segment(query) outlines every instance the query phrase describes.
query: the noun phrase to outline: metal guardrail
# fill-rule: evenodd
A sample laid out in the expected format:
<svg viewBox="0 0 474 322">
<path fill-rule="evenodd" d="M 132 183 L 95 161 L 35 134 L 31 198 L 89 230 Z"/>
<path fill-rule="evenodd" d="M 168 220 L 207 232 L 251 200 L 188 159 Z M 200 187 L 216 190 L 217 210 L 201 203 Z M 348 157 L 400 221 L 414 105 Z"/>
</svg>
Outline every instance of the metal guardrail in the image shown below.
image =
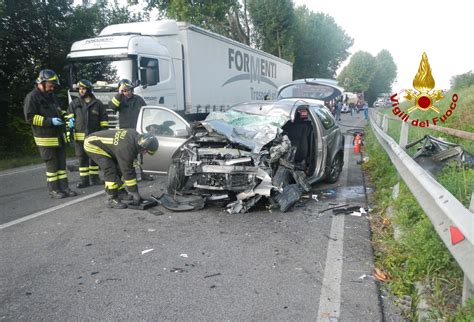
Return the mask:
<svg viewBox="0 0 474 322">
<path fill-rule="evenodd" d="M 420 205 L 431 221 L 435 229 L 442 240 L 463 271 L 464 273 L 464 281 L 463 302 L 474 293 L 473 287 L 474 281 L 474 214 L 463 206 L 458 200 L 410 157 L 401 146 L 394 141 L 386 132 L 388 132 L 388 116 L 372 111 L 370 118 L 370 123 L 377 139 L 385 150 L 396 168 L 400 176 L 404 181 Z M 461 231 L 465 238 L 463 241 L 453 244 L 451 237 L 451 227 L 456 227 Z M 402 126 L 401 141 L 405 141 L 402 145 L 406 144 L 406 140 L 408 136 L 408 130 L 406 126 Z M 471 206 L 474 204 L 471 199 Z M 380 123 L 382 128 L 378 127 Z"/>
</svg>

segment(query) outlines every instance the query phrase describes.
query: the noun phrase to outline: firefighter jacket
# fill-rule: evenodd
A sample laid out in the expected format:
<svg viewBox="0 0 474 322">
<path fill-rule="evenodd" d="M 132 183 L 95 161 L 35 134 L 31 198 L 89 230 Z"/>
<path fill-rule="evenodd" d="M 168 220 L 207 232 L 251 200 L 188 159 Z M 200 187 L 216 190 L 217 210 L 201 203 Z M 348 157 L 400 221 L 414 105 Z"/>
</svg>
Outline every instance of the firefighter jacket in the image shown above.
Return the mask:
<svg viewBox="0 0 474 322">
<path fill-rule="evenodd" d="M 139 152 L 139 147 L 138 142 L 140 134 L 136 131 L 132 129 L 119 129 L 117 130 L 105 130 L 93 133 L 85 138 L 84 145 L 84 149 L 89 153 L 97 154 L 111 159 L 118 164 L 124 180 L 124 182 L 130 192 L 135 192 L 138 190 L 135 170 L 133 164 Z"/>
<path fill-rule="evenodd" d="M 54 126 L 52 122 L 52 118 L 59 118 L 65 121 L 65 112 L 60 109 L 60 105 L 54 94 L 43 93 L 36 88 L 29 93 L 27 95 L 24 101 L 24 113 L 26 122 L 31 125 L 35 142 L 38 147 L 61 147 L 65 145 L 66 138 L 65 135 L 65 126 Z"/>
<path fill-rule="evenodd" d="M 91 133 L 106 129 L 108 128 L 108 117 L 106 109 L 102 102 L 96 99 L 94 95 L 91 95 L 91 101 L 88 103 L 81 97 L 75 99 L 69 104 L 68 113 L 73 114 L 75 118 L 74 135 L 74 141 L 84 141 L 85 137 Z"/>
<path fill-rule="evenodd" d="M 118 93 L 112 99 L 109 103 L 109 107 L 115 111 L 119 111 L 119 128 L 136 128 L 139 112 L 141 107 L 146 105 L 146 103 L 142 97 L 134 94 L 131 98 L 128 98 L 122 94 Z"/>
</svg>

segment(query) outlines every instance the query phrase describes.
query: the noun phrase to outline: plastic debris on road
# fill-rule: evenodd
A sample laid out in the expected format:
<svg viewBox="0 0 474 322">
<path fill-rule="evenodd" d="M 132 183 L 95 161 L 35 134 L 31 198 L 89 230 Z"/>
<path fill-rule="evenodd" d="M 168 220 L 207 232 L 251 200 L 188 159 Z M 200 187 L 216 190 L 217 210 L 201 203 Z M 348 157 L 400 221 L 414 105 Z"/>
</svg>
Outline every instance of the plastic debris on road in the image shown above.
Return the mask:
<svg viewBox="0 0 474 322">
<path fill-rule="evenodd" d="M 142 255 L 152 251 L 155 249 L 145 249 L 147 250 L 143 250 L 141 253 Z"/>
</svg>

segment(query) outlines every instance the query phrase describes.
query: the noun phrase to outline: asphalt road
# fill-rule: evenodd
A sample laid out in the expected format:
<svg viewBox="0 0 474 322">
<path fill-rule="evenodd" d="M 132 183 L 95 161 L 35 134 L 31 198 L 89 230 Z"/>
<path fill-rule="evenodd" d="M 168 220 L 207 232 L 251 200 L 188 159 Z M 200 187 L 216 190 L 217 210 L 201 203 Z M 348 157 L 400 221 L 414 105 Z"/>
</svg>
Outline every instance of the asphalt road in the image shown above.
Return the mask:
<svg viewBox="0 0 474 322">
<path fill-rule="evenodd" d="M 383 317 L 376 284 L 372 277 L 373 261 L 368 220 L 366 216 L 333 215 L 331 211 L 319 212 L 334 204 L 365 205 L 361 167 L 355 163 L 360 157 L 352 153 L 351 138 L 347 136 L 344 170 L 338 183 L 331 185 L 315 185 L 311 194 L 317 194 L 319 200 L 305 199 L 289 212 L 261 210 L 242 215 L 230 215 L 217 205 L 193 212 L 174 213 L 160 207 L 160 211 L 112 210 L 106 208 L 100 186 L 87 188 L 78 197 L 59 200 L 49 200 L 44 183 L 44 168 L 39 166 L 0 172 L 2 187 L 0 196 L 0 320 L 138 320 L 215 320 L 380 321 Z M 155 182 L 140 182 L 141 193 L 146 196 L 164 189 L 165 177 L 156 177 Z M 342 123 L 353 126 L 366 124 L 361 113 L 351 117 L 344 114 Z M 73 185 L 78 179 L 78 174 L 70 174 Z"/>
</svg>

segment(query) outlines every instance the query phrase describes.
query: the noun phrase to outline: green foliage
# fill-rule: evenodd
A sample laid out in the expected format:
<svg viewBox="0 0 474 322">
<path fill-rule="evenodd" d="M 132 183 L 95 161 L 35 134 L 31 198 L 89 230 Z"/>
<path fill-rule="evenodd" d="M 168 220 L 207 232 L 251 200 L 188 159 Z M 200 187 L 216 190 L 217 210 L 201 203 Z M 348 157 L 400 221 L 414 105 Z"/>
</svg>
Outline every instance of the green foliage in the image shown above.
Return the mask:
<svg viewBox="0 0 474 322">
<path fill-rule="evenodd" d="M 33 89 L 34 82 L 40 69 L 49 68 L 54 70 L 59 74 L 63 89 L 66 84 L 66 77 L 64 69 L 65 59 L 71 45 L 75 41 L 96 36 L 101 29 L 108 24 L 142 20 L 147 14 L 130 15 L 126 7 L 120 6 L 115 1 L 113 5 L 108 5 L 106 1 L 100 1 L 96 4 L 89 7 L 78 6 L 72 7 L 69 1 L 59 0 L 24 0 L 22 1 L 0 1 L 0 37 L 2 45 L 0 49 L 0 103 L 4 117 L 0 118 L 0 148 L 4 151 L 14 151 L 18 153 L 30 153 L 29 148 L 33 145 L 29 127 L 23 124 L 23 100 L 27 93 Z M 66 106 L 67 102 L 64 98 L 61 103 Z"/>
<path fill-rule="evenodd" d="M 166 17 L 180 21 L 184 21 L 217 33 L 228 36 L 232 36 L 230 31 L 231 29 L 230 23 L 228 19 L 230 13 L 235 12 L 240 6 L 238 0 L 220 0 L 216 1 L 196 0 L 156 0 L 153 5 L 163 12 Z"/>
<path fill-rule="evenodd" d="M 451 80 L 451 85 L 453 89 L 457 89 L 458 90 L 464 88 L 469 87 L 474 85 L 474 73 L 472 70 L 468 72 L 460 75 L 454 76 Z"/>
<path fill-rule="evenodd" d="M 295 18 L 293 4 L 291 0 L 270 1 L 271 0 L 248 0 L 248 7 L 251 20 L 254 27 L 254 37 L 257 47 L 276 56 L 292 61 L 294 60 L 294 34 Z"/>
<path fill-rule="evenodd" d="M 366 137 L 365 148 L 370 160 L 363 165 L 370 173 L 371 179 L 376 187 L 376 206 L 372 218 L 373 241 L 377 267 L 386 271 L 390 277 L 387 284 L 391 293 L 400 296 L 409 295 L 416 301 L 418 295 L 414 284 L 421 281 L 428 286 L 428 300 L 432 309 L 430 313 L 433 318 L 450 320 L 454 313 L 457 321 L 471 321 L 474 313 L 474 301 L 462 308 L 456 305 L 460 300 L 460 295 L 462 287 L 462 271 L 442 242 L 430 221 L 406 185 L 401 183 L 398 198 L 394 201 L 391 196 L 391 188 L 398 179 L 394 167 L 370 130 Z M 472 192 L 474 180 L 474 174 L 472 169 L 459 169 L 453 165 L 444 169 L 437 179 L 443 185 L 466 205 Z M 399 227 L 402 233 L 400 240 L 394 240 L 391 227 L 385 223 L 386 209 L 390 204 L 393 208 L 394 215 L 391 221 Z M 416 316 L 414 311 L 408 315 Z"/>
<path fill-rule="evenodd" d="M 346 91 L 353 92 L 364 92 L 368 90 L 373 78 L 376 67 L 376 60 L 370 53 L 362 51 L 357 51 L 351 58 L 349 64 L 345 67 L 337 78 L 340 84 L 344 87 Z"/>
<path fill-rule="evenodd" d="M 392 56 L 389 51 L 384 49 L 385 50 L 380 51 L 375 58 L 375 67 L 374 74 L 371 81 L 368 89 L 365 95 L 365 99 L 368 101 L 369 105 L 372 105 L 376 98 L 381 94 L 388 93 L 388 94 L 392 92 L 391 87 L 396 78 L 397 74 L 397 67 L 394 61 Z"/>
<path fill-rule="evenodd" d="M 348 49 L 352 46 L 353 41 L 331 16 L 323 13 L 315 13 L 308 10 L 304 5 L 295 9 L 296 19 L 295 54 L 294 73 L 294 79 L 313 77 L 333 78 L 339 66 L 349 55 Z"/>
</svg>

